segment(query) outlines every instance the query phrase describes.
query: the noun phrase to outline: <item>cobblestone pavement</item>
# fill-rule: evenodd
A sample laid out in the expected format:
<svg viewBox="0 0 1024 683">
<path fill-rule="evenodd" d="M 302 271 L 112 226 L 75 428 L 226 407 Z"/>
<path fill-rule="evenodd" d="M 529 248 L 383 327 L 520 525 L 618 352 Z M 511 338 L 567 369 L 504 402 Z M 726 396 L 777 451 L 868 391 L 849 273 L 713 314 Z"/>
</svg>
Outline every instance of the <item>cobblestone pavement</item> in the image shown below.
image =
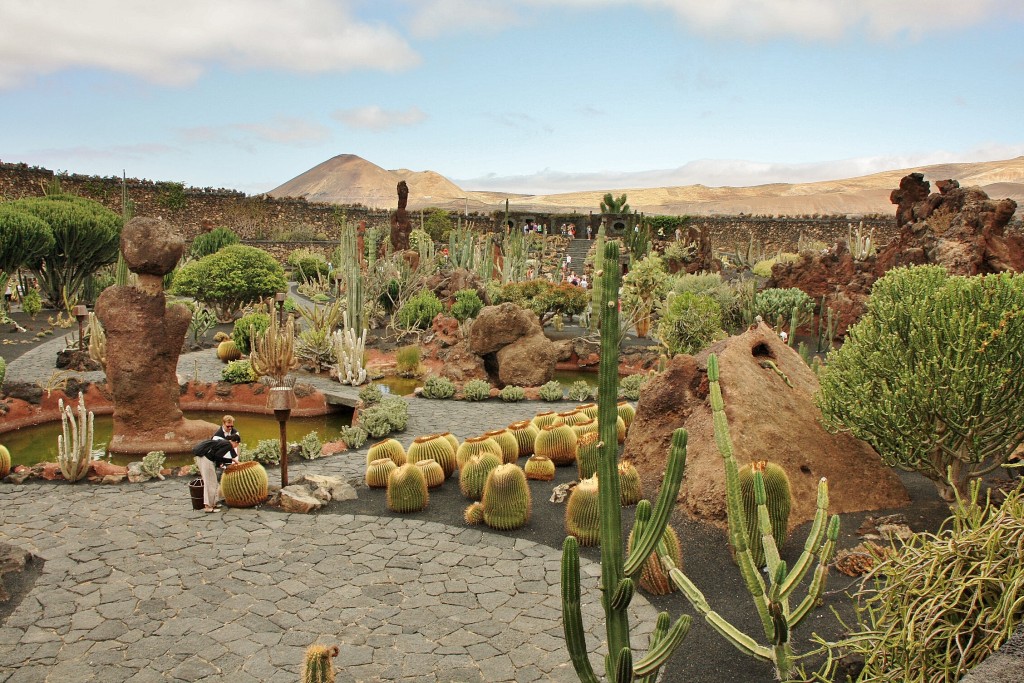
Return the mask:
<svg viewBox="0 0 1024 683">
<path fill-rule="evenodd" d="M 0 628 L 0 681 L 297 681 L 304 650 L 311 643 L 340 644 L 338 681 L 576 681 L 562 638 L 559 589 L 560 550 L 524 540 L 420 520 L 334 514 L 298 515 L 270 509 L 229 509 L 212 515 L 192 510 L 183 479 L 112 486 L 40 483 L 0 486 L 0 540 L 30 551 L 45 560 L 39 579 Z M 406 445 L 418 434 L 447 429 L 464 438 L 552 407 L 544 403 L 477 403 L 412 399 L 408 430 L 398 438 Z M 583 558 L 585 622 L 593 648 L 604 638 L 597 580 L 600 566 Z M 362 475 L 365 449 L 293 466 L 292 471 L 349 477 Z M 53 340 L 9 364 L 17 382 L 52 374 Z M 645 642 L 656 612 L 639 594 L 633 601 L 637 642 Z M 183 356 L 178 370 L 191 378 L 199 359 L 201 380 L 221 364 L 206 363 L 206 354 Z"/>
</svg>

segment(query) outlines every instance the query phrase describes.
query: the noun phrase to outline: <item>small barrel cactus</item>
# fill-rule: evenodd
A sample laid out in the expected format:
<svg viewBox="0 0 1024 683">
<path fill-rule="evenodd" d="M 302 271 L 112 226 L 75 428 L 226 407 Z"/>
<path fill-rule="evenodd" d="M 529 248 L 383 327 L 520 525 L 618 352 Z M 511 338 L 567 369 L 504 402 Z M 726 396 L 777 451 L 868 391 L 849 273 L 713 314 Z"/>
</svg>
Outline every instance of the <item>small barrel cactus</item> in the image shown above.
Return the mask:
<svg viewBox="0 0 1024 683">
<path fill-rule="evenodd" d="M 519 456 L 524 457 L 534 454 L 534 446 L 536 438 L 539 434 L 539 429 L 529 419 L 512 423 L 507 428 L 512 434 L 516 438 L 519 449 Z"/>
<path fill-rule="evenodd" d="M 242 508 L 255 506 L 264 502 L 268 497 L 269 482 L 267 473 L 261 464 L 255 461 L 249 461 L 233 464 L 228 466 L 223 475 L 221 485 L 226 503 L 230 506 Z"/>
<path fill-rule="evenodd" d="M 598 420 L 590 417 L 571 425 L 575 433 L 580 437 L 588 433 L 594 432 L 598 431 Z"/>
<path fill-rule="evenodd" d="M 474 500 L 480 500 L 482 496 L 487 477 L 492 470 L 502 464 L 500 457 L 490 452 L 484 452 L 477 455 L 471 455 L 460 469 L 459 481 L 460 489 L 465 497 Z"/>
<path fill-rule="evenodd" d="M 580 480 L 586 479 L 596 475 L 598 466 L 599 454 L 599 436 L 598 432 L 594 431 L 583 435 L 579 438 L 578 443 L 577 461 L 578 473 Z"/>
<path fill-rule="evenodd" d="M 398 467 L 390 458 L 385 457 L 375 460 L 368 464 L 365 476 L 365 483 L 371 488 L 386 488 L 390 474 Z"/>
<path fill-rule="evenodd" d="M 537 455 L 533 455 L 527 461 L 524 468 L 527 479 L 543 481 L 550 481 L 554 479 L 556 469 L 554 463 L 547 457 Z"/>
<path fill-rule="evenodd" d="M 639 474 L 634 465 L 628 461 L 621 461 L 618 465 L 618 471 L 620 482 L 620 498 L 622 506 L 632 506 L 639 502 L 643 496 L 642 485 Z"/>
<path fill-rule="evenodd" d="M 241 359 L 242 353 L 233 340 L 229 339 L 219 343 L 216 351 L 218 359 L 225 363 Z"/>
<path fill-rule="evenodd" d="M 502 459 L 503 463 L 517 463 L 519 456 L 519 452 L 518 441 L 506 427 L 502 429 L 487 432 L 483 435 L 493 439 L 498 445 L 502 453 Z"/>
<path fill-rule="evenodd" d="M 626 424 L 624 420 L 620 415 L 616 419 L 617 441 L 619 444 L 623 444 L 625 440 L 627 431 Z"/>
<path fill-rule="evenodd" d="M 761 471 L 766 495 L 766 504 L 772 528 L 772 534 L 777 548 L 781 550 L 788 534 L 788 522 L 792 500 L 789 480 L 783 468 L 777 464 L 763 460 L 751 462 L 738 470 L 741 493 L 748 534 L 748 544 L 754 564 L 759 568 L 766 563 L 758 520 L 755 494 L 754 471 Z"/>
<path fill-rule="evenodd" d="M 418 437 L 411 443 L 407 454 L 408 462 L 415 463 L 425 460 L 436 461 L 441 468 L 445 479 L 451 476 L 457 465 L 455 457 L 455 451 L 450 441 L 440 434 L 431 434 Z"/>
<path fill-rule="evenodd" d="M 479 502 L 473 502 L 465 509 L 463 514 L 464 520 L 467 524 L 472 525 L 480 524 L 483 520 L 483 505 Z"/>
<path fill-rule="evenodd" d="M 398 467 L 389 475 L 386 496 L 386 502 L 389 509 L 395 512 L 404 513 L 417 512 L 423 510 L 429 502 L 429 496 L 423 470 L 415 465 L 407 463 Z"/>
<path fill-rule="evenodd" d="M 660 559 L 656 550 L 649 555 L 642 568 L 640 579 L 640 587 L 655 595 L 666 595 L 674 591 L 675 587 L 669 576 L 669 572 Z M 676 567 L 682 570 L 684 566 L 680 541 L 678 536 L 670 525 L 666 525 L 662 538 L 666 548 Z M 630 534 L 628 541 L 627 552 L 632 552 L 635 528 Z"/>
<path fill-rule="evenodd" d="M 484 521 L 489 527 L 500 530 L 510 530 L 520 528 L 529 521 L 531 510 L 531 502 L 530 491 L 524 471 L 514 464 L 506 463 L 493 469 L 486 480 L 482 496 L 483 514 Z"/>
<path fill-rule="evenodd" d="M 392 460 L 397 467 L 406 464 L 408 460 L 407 455 L 404 448 L 400 442 L 393 438 L 388 438 L 374 444 L 367 450 L 367 464 L 381 458 L 387 458 Z"/>
<path fill-rule="evenodd" d="M 340 651 L 338 646 L 311 645 L 306 651 L 302 673 L 302 683 L 335 683 L 335 671 L 332 659 L 339 655 Z"/>
<path fill-rule="evenodd" d="M 473 455 L 479 455 L 485 453 L 490 453 L 498 457 L 499 461 L 502 459 L 502 452 L 500 446 L 490 437 L 484 435 L 467 439 L 460 445 L 456 455 L 456 459 L 459 470 L 463 468 L 467 460 Z"/>
<path fill-rule="evenodd" d="M 582 404 L 576 409 L 579 411 L 586 415 L 586 416 L 596 420 L 598 415 L 598 404 L 592 402 L 590 403 Z"/>
<path fill-rule="evenodd" d="M 564 424 L 569 426 L 573 426 L 579 422 L 590 418 L 576 409 L 557 413 L 556 417 L 553 424 Z"/>
<path fill-rule="evenodd" d="M 598 480 L 596 476 L 581 481 L 572 491 L 568 499 L 565 516 L 565 528 L 567 533 L 577 538 L 580 544 L 584 546 L 594 546 L 600 544 L 600 518 L 598 498 Z"/>
<path fill-rule="evenodd" d="M 633 405 L 626 401 L 621 401 L 617 403 L 617 410 L 618 416 L 622 418 L 625 424 L 627 432 L 635 415 L 635 409 Z"/>
<path fill-rule="evenodd" d="M 544 411 L 539 413 L 538 413 L 532 418 L 531 422 L 539 429 L 554 423 L 557 417 L 557 413 L 554 411 Z"/>
<path fill-rule="evenodd" d="M 460 444 L 457 438 L 450 432 L 441 432 L 440 435 L 448 441 L 452 446 L 453 453 L 457 453 L 459 448 Z"/>
<path fill-rule="evenodd" d="M 428 489 L 436 488 L 442 485 L 446 478 L 443 470 L 440 464 L 431 459 L 423 459 L 413 463 L 422 470 Z"/>
<path fill-rule="evenodd" d="M 578 447 L 576 434 L 571 427 L 564 425 L 550 425 L 541 429 L 535 443 L 535 454 L 542 455 L 552 460 L 556 466 L 572 465 L 576 460 Z"/>
<path fill-rule="evenodd" d="M 0 444 L 0 479 L 2 479 L 9 475 L 12 463 L 9 450 L 4 446 Z"/>
</svg>

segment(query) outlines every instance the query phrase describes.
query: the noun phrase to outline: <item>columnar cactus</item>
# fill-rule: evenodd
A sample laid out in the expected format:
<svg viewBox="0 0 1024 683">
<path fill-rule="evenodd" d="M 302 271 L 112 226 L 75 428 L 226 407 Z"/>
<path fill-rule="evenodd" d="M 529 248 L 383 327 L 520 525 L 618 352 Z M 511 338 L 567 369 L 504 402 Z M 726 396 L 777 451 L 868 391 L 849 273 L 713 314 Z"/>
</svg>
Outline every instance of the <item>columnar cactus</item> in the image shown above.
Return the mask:
<svg viewBox="0 0 1024 683">
<path fill-rule="evenodd" d="M 611 241 L 598 255 L 611 267 L 596 271 L 594 319 L 601 318 L 601 339 L 598 407 L 599 435 L 598 488 L 600 527 L 602 604 L 606 619 L 607 653 L 604 672 L 610 681 L 655 681 L 660 668 L 684 638 L 690 626 L 690 617 L 683 616 L 670 626 L 668 613 L 661 613 L 651 636 L 647 653 L 634 661 L 630 642 L 628 609 L 634 590 L 634 576 L 640 572 L 644 562 L 660 541 L 676 500 L 685 465 L 687 431 L 679 429 L 674 432 L 664 482 L 655 507 L 644 501 L 637 505 L 634 549 L 624 558 L 618 470 L 617 419 L 619 324 L 617 294 L 619 287 L 619 245 Z M 580 601 L 579 542 L 570 535 L 563 544 L 562 569 L 562 595 L 564 631 L 571 660 L 580 679 L 589 683 L 599 680 L 591 667 L 583 627 Z"/>
<path fill-rule="evenodd" d="M 389 458 L 386 457 L 374 460 L 368 464 L 365 476 L 365 483 L 371 488 L 386 488 L 388 484 L 388 479 L 390 475 L 398 466 Z"/>
<path fill-rule="evenodd" d="M 643 497 L 642 485 L 639 474 L 632 462 L 623 461 L 618 464 L 618 471 L 620 480 L 621 494 L 621 504 L 624 506 L 631 506 L 637 504 Z"/>
<path fill-rule="evenodd" d="M 253 507 L 262 503 L 268 498 L 268 491 L 269 485 L 267 472 L 259 462 L 253 461 L 230 464 L 222 475 L 221 488 L 227 505 L 240 508 Z"/>
<path fill-rule="evenodd" d="M 502 463 L 499 455 L 487 451 L 476 455 L 472 455 L 468 458 L 460 469 L 459 478 L 460 489 L 465 497 L 474 500 L 481 500 L 485 483 L 490 472 Z"/>
<path fill-rule="evenodd" d="M 431 459 L 427 458 L 413 463 L 422 470 L 428 489 L 436 488 L 442 485 L 446 479 L 444 471 L 439 463 Z"/>
<path fill-rule="evenodd" d="M 618 416 L 624 420 L 626 430 L 628 430 L 635 415 L 635 409 L 633 405 L 627 401 L 620 401 L 617 405 L 617 410 Z"/>
<path fill-rule="evenodd" d="M 367 464 L 371 463 L 375 460 L 382 458 L 387 458 L 392 460 L 397 467 L 406 464 L 408 460 L 404 447 L 396 439 L 388 438 L 376 443 L 369 447 L 367 454 Z"/>
<path fill-rule="evenodd" d="M 513 435 L 516 438 L 519 449 L 519 457 L 531 456 L 534 452 L 536 438 L 539 434 L 539 429 L 529 419 L 512 423 L 507 428 Z"/>
<path fill-rule="evenodd" d="M 332 659 L 339 655 L 339 647 L 335 646 L 312 645 L 307 649 L 302 673 L 302 683 L 335 683 L 335 671 Z"/>
<path fill-rule="evenodd" d="M 473 455 L 479 455 L 485 453 L 490 453 L 498 457 L 499 464 L 502 458 L 502 452 L 500 447 L 494 439 L 485 435 L 481 436 L 468 438 L 460 445 L 456 455 L 457 464 L 459 469 L 463 468 L 469 458 Z"/>
<path fill-rule="evenodd" d="M 557 413 L 554 411 L 544 411 L 539 413 L 538 413 L 532 418 L 531 422 L 539 429 L 554 423 L 557 417 Z"/>
<path fill-rule="evenodd" d="M 483 435 L 491 438 L 497 443 L 501 451 L 503 463 L 517 463 L 519 455 L 518 439 L 506 428 L 487 432 Z"/>
<path fill-rule="evenodd" d="M 535 442 L 535 453 L 549 458 L 558 466 L 572 465 L 576 460 L 577 454 L 577 437 L 572 428 L 566 425 L 549 425 L 542 428 Z"/>
<path fill-rule="evenodd" d="M 565 514 L 565 526 L 566 532 L 577 539 L 582 546 L 592 546 L 600 544 L 600 524 L 601 518 L 598 499 L 599 485 L 596 475 L 580 482 L 577 486 L 573 488 L 568 499 Z"/>
<path fill-rule="evenodd" d="M 431 434 L 418 437 L 410 444 L 407 454 L 407 461 L 413 463 L 428 459 L 437 462 L 443 471 L 445 479 L 451 476 L 457 466 L 454 449 L 449 440 L 440 434 Z"/>
<path fill-rule="evenodd" d="M 718 359 L 713 353 L 708 358 L 707 371 L 716 444 L 724 461 L 726 476 L 727 512 L 730 542 L 746 586 L 752 597 L 768 644 L 760 644 L 751 636 L 741 631 L 713 609 L 703 594 L 680 569 L 673 567 L 673 560 L 665 554 L 661 556 L 673 582 L 713 628 L 745 654 L 774 664 L 777 679 L 788 680 L 793 666 L 793 655 L 790 633 L 820 600 L 839 532 L 839 519 L 834 514 L 827 522 L 828 488 L 825 478 L 818 481 L 817 508 L 803 551 L 790 569 L 780 558 L 774 538 L 762 471 L 753 470 L 754 489 L 760 538 L 767 565 L 767 582 L 754 561 L 749 542 L 750 537 L 743 511 L 742 493 L 719 381 Z M 789 598 L 817 559 L 817 563 L 806 595 L 796 608 L 790 609 Z"/>
<path fill-rule="evenodd" d="M 550 481 L 554 479 L 556 469 L 554 463 L 548 458 L 541 456 L 535 454 L 529 458 L 525 464 L 524 468 L 527 479 L 542 481 Z"/>
<path fill-rule="evenodd" d="M 58 436 L 58 463 L 64 478 L 71 482 L 75 482 L 85 477 L 91 464 L 94 433 L 94 416 L 91 411 L 87 411 L 83 395 L 80 391 L 77 411 L 78 417 L 77 422 L 70 406 L 65 406 L 62 398 L 58 401 L 62 425 L 62 435 Z"/>
<path fill-rule="evenodd" d="M 484 522 L 491 528 L 502 530 L 516 529 L 526 524 L 529 520 L 531 512 L 531 502 L 530 491 L 524 471 L 514 464 L 507 463 L 494 468 L 489 474 L 484 487 L 482 498 Z"/>
<path fill-rule="evenodd" d="M 600 445 L 598 432 L 594 431 L 583 435 L 578 440 L 577 463 L 578 475 L 581 480 L 594 476 L 597 472 L 598 465 L 600 454 Z"/>
<path fill-rule="evenodd" d="M 404 513 L 417 512 L 423 510 L 429 502 L 429 496 L 423 470 L 415 465 L 407 463 L 396 468 L 389 476 L 386 495 L 386 501 L 388 508 L 395 512 Z"/>
<path fill-rule="evenodd" d="M 655 595 L 666 595 L 676 590 L 669 576 L 669 568 L 659 559 L 657 551 L 651 553 L 643 566 L 639 583 L 642 589 Z M 666 526 L 662 539 L 666 550 L 673 561 L 675 567 L 683 569 L 683 562 L 681 544 L 678 536 L 671 526 Z M 635 534 L 631 532 L 626 551 L 631 552 Z"/>
<path fill-rule="evenodd" d="M 748 533 L 748 543 L 754 564 L 758 567 L 765 566 L 765 554 L 761 543 L 755 487 L 754 472 L 760 472 L 763 479 L 766 497 L 766 504 L 772 528 L 772 533 L 776 546 L 781 549 L 788 535 L 788 521 L 792 502 L 790 484 L 788 477 L 782 467 L 775 463 L 762 460 L 751 462 L 739 469 L 738 473 L 743 505 L 743 511 Z"/>
</svg>

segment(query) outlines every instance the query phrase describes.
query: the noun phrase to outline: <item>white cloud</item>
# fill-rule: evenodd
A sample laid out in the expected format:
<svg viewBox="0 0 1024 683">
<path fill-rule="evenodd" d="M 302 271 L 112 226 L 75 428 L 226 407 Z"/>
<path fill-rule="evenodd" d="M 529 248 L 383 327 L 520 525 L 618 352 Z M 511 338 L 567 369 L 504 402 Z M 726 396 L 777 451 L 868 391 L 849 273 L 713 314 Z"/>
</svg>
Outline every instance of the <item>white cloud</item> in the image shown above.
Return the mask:
<svg viewBox="0 0 1024 683">
<path fill-rule="evenodd" d="M 427 115 L 417 107 L 413 106 L 405 110 L 387 110 L 375 105 L 339 110 L 332 113 L 332 117 L 340 121 L 351 128 L 368 130 L 378 132 L 394 128 L 414 125 L 422 122 L 427 119 Z"/>
<path fill-rule="evenodd" d="M 1009 159 L 1024 154 L 1024 144 L 1012 145 L 993 144 L 961 152 L 941 151 L 915 154 L 864 157 L 808 163 L 771 163 L 743 160 L 726 160 L 706 159 L 691 161 L 678 168 L 635 172 L 604 171 L 587 173 L 574 173 L 545 169 L 534 174 L 501 176 L 492 173 L 478 178 L 453 179 L 459 186 L 471 191 L 492 191 L 531 194 L 553 194 L 581 191 L 604 191 L 610 189 L 650 188 L 701 185 L 712 187 L 741 187 L 777 183 L 804 183 L 851 178 L 890 170 L 907 169 L 937 164 Z"/>
<path fill-rule="evenodd" d="M 18 154 L 19 160 L 52 168 L 69 168 L 71 163 L 90 164 L 94 162 L 116 161 L 115 166 L 120 167 L 124 161 L 138 161 L 156 158 L 169 154 L 179 154 L 182 150 L 172 146 L 158 143 L 140 143 L 134 144 L 99 147 L 82 145 L 64 148 L 46 148 L 26 151 Z"/>
<path fill-rule="evenodd" d="M 285 117 L 278 117 L 268 122 L 256 123 L 242 123 L 208 126 L 197 126 L 180 129 L 181 138 L 188 143 L 217 144 L 227 144 L 251 151 L 256 149 L 256 143 L 269 143 L 299 147 L 314 145 L 328 141 L 331 136 L 330 131 L 326 126 L 299 118 Z"/>
<path fill-rule="evenodd" d="M 274 0 L 179 0 L 175 2 L 127 2 L 115 0 L 45 0 L 5 0 L 0 12 L 0 88 L 11 87 L 33 77 L 76 68 L 100 69 L 129 74 L 161 84 L 181 85 L 192 82 L 213 64 L 238 69 L 272 68 L 309 73 L 340 71 L 363 68 L 393 71 L 416 65 L 420 58 L 392 27 L 358 21 L 349 9 L 350 0 L 295 0 L 285 3 Z"/>
<path fill-rule="evenodd" d="M 467 30 L 489 29 L 497 32 L 522 23 L 515 12 L 515 3 L 504 0 L 431 0 L 427 2 L 416 0 L 414 13 L 409 23 L 410 29 L 415 35 L 430 38 Z"/>
</svg>

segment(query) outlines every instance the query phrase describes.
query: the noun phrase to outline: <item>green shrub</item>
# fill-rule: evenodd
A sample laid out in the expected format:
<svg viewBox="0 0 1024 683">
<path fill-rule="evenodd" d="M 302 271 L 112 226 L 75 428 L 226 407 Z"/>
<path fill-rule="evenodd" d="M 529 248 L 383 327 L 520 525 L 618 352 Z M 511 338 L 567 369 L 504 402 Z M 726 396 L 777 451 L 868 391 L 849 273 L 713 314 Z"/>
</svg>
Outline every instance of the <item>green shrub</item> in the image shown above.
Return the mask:
<svg viewBox="0 0 1024 683">
<path fill-rule="evenodd" d="M 451 380 L 445 377 L 436 375 L 432 375 L 425 380 L 422 392 L 422 397 L 433 399 L 444 399 L 451 398 L 455 393 L 455 385 Z"/>
<path fill-rule="evenodd" d="M 687 293 L 670 296 L 662 306 L 661 317 L 657 329 L 657 334 L 662 343 L 666 346 L 671 354 L 685 353 L 694 355 L 722 335 L 722 311 L 717 302 L 709 296 Z"/>
<path fill-rule="evenodd" d="M 328 278 L 332 272 L 332 267 L 322 256 L 314 255 L 300 259 L 296 264 L 293 271 L 296 281 L 306 283 L 318 281 Z"/>
<path fill-rule="evenodd" d="M 257 248 L 236 244 L 224 248 L 216 253 L 186 264 L 176 272 L 171 291 L 175 294 L 191 297 L 208 305 L 217 313 L 218 320 L 227 321 L 239 310 L 245 306 L 271 296 L 284 289 L 286 285 L 283 268 L 270 254 Z"/>
<path fill-rule="evenodd" d="M 506 402 L 519 402 L 524 400 L 526 396 L 525 390 L 521 387 L 510 385 L 503 388 L 499 394 L 501 399 Z"/>
<path fill-rule="evenodd" d="M 423 229 L 430 237 L 435 242 L 447 242 L 453 226 L 450 214 L 447 210 L 437 208 L 425 209 L 423 220 Z"/>
<path fill-rule="evenodd" d="M 383 393 L 378 385 L 370 383 L 359 391 L 359 397 L 363 404 L 368 407 L 378 403 L 383 399 Z"/>
<path fill-rule="evenodd" d="M 230 361 L 222 371 L 222 380 L 233 384 L 248 383 L 255 382 L 258 378 L 249 361 L 247 360 Z"/>
<path fill-rule="evenodd" d="M 355 450 L 360 448 L 367 442 L 368 434 L 366 430 L 357 426 L 349 426 L 343 428 L 340 432 L 340 436 L 347 448 Z"/>
<path fill-rule="evenodd" d="M 393 313 L 397 304 L 400 295 L 401 287 L 401 283 L 396 279 L 390 279 L 386 284 L 378 299 L 381 306 L 387 314 Z"/>
<path fill-rule="evenodd" d="M 550 402 L 563 400 L 564 394 L 564 390 L 562 385 L 559 381 L 552 380 L 541 386 L 539 390 L 539 395 L 542 400 Z"/>
<path fill-rule="evenodd" d="M 466 289 L 455 292 L 455 300 L 451 308 L 451 315 L 461 322 L 474 318 L 478 315 L 483 306 L 483 302 L 476 291 L 471 289 Z"/>
<path fill-rule="evenodd" d="M 694 274 L 681 274 L 674 277 L 669 289 L 676 294 L 689 293 L 696 295 L 706 295 L 714 299 L 719 305 L 724 315 L 733 310 L 737 304 L 737 295 L 734 289 L 717 273 L 698 273 Z"/>
<path fill-rule="evenodd" d="M 489 398 L 490 390 L 490 385 L 487 381 L 479 379 L 474 379 L 467 382 L 463 388 L 463 398 L 468 401 L 480 401 Z"/>
<path fill-rule="evenodd" d="M 770 288 L 757 293 L 754 299 L 754 311 L 756 315 L 760 315 L 765 323 L 772 326 L 776 325 L 780 318 L 785 326 L 789 325 L 794 308 L 797 308 L 798 320 L 798 327 L 808 324 L 814 311 L 815 305 L 814 301 L 808 294 L 797 288 Z"/>
<path fill-rule="evenodd" d="M 280 440 L 267 439 L 269 440 L 260 440 L 255 448 L 243 452 L 239 460 L 246 461 L 252 460 L 260 463 L 263 465 L 278 465 L 280 462 Z"/>
<path fill-rule="evenodd" d="M 629 400 L 639 400 L 640 390 L 643 384 L 648 380 L 650 376 L 646 374 L 639 373 L 627 376 L 621 379 L 619 383 L 619 391 L 620 395 Z"/>
<path fill-rule="evenodd" d="M 568 390 L 568 399 L 574 401 L 589 401 L 593 396 L 593 389 L 589 383 L 584 380 L 577 380 L 572 383 Z"/>
<path fill-rule="evenodd" d="M 381 438 L 392 432 L 392 423 L 388 416 L 378 405 L 372 407 L 361 414 L 359 420 L 359 426 L 366 430 L 369 435 L 375 438 Z"/>
<path fill-rule="evenodd" d="M 22 297 L 22 310 L 34 320 L 42 309 L 42 302 L 41 297 L 38 291 L 34 289 L 29 289 Z"/>
<path fill-rule="evenodd" d="M 322 451 L 323 443 L 318 434 L 315 430 L 306 434 L 299 442 L 299 456 L 306 460 L 314 460 L 320 457 Z"/>
<path fill-rule="evenodd" d="M 252 313 L 244 316 L 235 321 L 231 337 L 237 347 L 243 354 L 247 354 L 251 353 L 251 345 L 252 341 L 251 334 L 254 329 L 257 336 L 265 332 L 269 327 L 271 323 L 270 315 L 263 313 Z"/>
<path fill-rule="evenodd" d="M 198 235 L 192 243 L 189 249 L 189 255 L 194 259 L 200 259 L 204 257 L 215 253 L 224 247 L 239 243 L 240 239 L 238 235 L 231 230 L 225 227 L 218 227 L 209 232 Z"/>
<path fill-rule="evenodd" d="M 434 293 L 428 290 L 422 290 L 410 298 L 397 313 L 398 325 L 403 329 L 411 329 L 416 328 L 425 329 L 429 328 L 435 316 L 443 311 L 443 305 Z"/>
<path fill-rule="evenodd" d="M 388 417 L 394 431 L 403 431 L 407 428 L 409 410 L 407 401 L 401 397 L 395 396 L 386 396 L 382 400 L 376 407 L 382 410 Z"/>
<path fill-rule="evenodd" d="M 422 351 L 419 345 L 414 344 L 398 348 L 396 352 L 396 372 L 402 376 L 408 376 L 415 375 L 419 372 L 421 359 Z"/>
</svg>

